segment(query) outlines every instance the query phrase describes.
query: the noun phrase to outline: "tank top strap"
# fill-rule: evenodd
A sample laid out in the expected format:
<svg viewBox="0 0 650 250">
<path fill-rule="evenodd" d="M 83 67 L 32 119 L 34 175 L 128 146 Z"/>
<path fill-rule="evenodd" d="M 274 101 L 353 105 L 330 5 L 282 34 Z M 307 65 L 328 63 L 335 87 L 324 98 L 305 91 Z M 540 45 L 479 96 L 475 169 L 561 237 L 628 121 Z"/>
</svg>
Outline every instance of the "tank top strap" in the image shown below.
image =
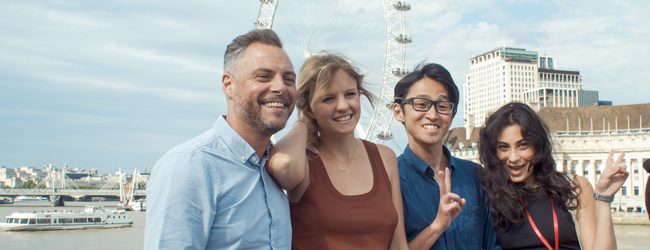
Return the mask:
<svg viewBox="0 0 650 250">
<path fill-rule="evenodd" d="M 371 165 L 376 182 L 375 186 L 376 185 L 380 185 L 387 184 L 389 191 L 391 188 L 391 184 L 384 164 L 380 153 L 379 152 L 377 145 L 371 142 L 362 139 L 363 144 L 366 149 Z"/>
<path fill-rule="evenodd" d="M 308 159 L 309 167 L 309 171 L 310 179 L 311 183 L 307 190 L 312 189 L 315 184 L 322 185 L 323 185 L 323 180 L 325 179 L 322 177 L 327 177 L 327 174 L 323 163 L 320 155 L 312 154 Z"/>
</svg>

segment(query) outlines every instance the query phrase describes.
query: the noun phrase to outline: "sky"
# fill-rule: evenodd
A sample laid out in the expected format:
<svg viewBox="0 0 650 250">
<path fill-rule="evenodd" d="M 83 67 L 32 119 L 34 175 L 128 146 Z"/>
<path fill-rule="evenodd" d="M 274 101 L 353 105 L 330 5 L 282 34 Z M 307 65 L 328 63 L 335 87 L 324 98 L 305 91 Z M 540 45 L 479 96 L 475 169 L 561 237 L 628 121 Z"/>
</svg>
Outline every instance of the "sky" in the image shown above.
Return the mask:
<svg viewBox="0 0 650 250">
<path fill-rule="evenodd" d="M 226 100 L 221 88 L 224 48 L 233 38 L 252 29 L 259 12 L 260 0 L 197 0 L 179 1 L 157 0 L 74 1 L 58 0 L 50 1 L 0 0 L 0 166 L 15 168 L 23 166 L 41 167 L 46 164 L 67 165 L 72 168 L 99 169 L 101 174 L 113 173 L 120 168 L 129 172 L 136 168 L 141 171 L 146 166 L 149 171 L 165 152 L 211 128 L 219 115 L 226 114 Z M 462 90 L 471 57 L 502 46 L 522 48 L 555 57 L 557 68 L 580 69 L 585 89 L 599 91 L 601 100 L 613 101 L 614 105 L 650 103 L 650 72 L 647 67 L 650 56 L 650 28 L 647 21 L 650 5 L 649 1 L 631 1 L 579 0 L 573 1 L 497 0 L 412 0 L 412 10 L 406 12 L 406 30 L 413 38 L 406 51 L 406 67 L 410 68 L 423 61 L 440 63 L 450 71 L 461 92 L 461 104 L 451 127 L 462 127 L 463 111 Z M 343 53 L 353 60 L 367 76 L 367 81 L 377 87 L 383 69 L 386 36 L 382 0 L 317 1 L 313 0 L 280 0 L 273 28 L 281 37 L 297 71 L 304 60 L 304 50 L 316 52 L 322 49 Z M 406 144 L 402 126 L 396 123 L 392 128 L 397 137 L 388 144 L 399 156 Z M 276 138 L 285 134 L 283 129 Z"/>
</svg>

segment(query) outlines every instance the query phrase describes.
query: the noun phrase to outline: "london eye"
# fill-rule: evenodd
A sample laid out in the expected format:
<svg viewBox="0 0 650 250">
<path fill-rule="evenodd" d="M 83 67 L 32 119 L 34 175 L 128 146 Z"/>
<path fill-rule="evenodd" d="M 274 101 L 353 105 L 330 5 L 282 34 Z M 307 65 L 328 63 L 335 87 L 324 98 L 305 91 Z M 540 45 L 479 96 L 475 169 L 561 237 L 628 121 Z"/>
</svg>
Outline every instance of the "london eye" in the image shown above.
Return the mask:
<svg viewBox="0 0 650 250">
<path fill-rule="evenodd" d="M 411 10 L 411 4 L 405 1 L 377 0 L 354 0 L 324 1 L 302 0 L 284 0 L 279 9 L 279 0 L 260 0 L 261 3 L 257 20 L 253 23 L 257 29 L 264 29 L 285 30 L 300 41 L 305 58 L 324 50 L 336 52 L 342 52 L 352 58 L 356 58 L 355 54 L 374 54 L 383 49 L 383 67 L 376 65 L 378 60 L 367 62 L 352 61 L 363 71 L 367 71 L 366 80 L 376 85 L 372 90 L 373 94 L 377 96 L 377 102 L 373 107 L 368 103 L 362 103 L 362 116 L 356 128 L 356 132 L 360 138 L 380 144 L 393 139 L 394 135 L 390 129 L 393 118 L 392 106 L 393 102 L 393 89 L 396 82 L 408 73 L 405 63 L 406 55 L 406 45 L 412 42 L 412 37 L 406 32 L 406 12 Z M 375 18 L 383 16 L 385 32 L 380 41 L 375 34 L 384 32 L 377 27 L 368 24 L 379 21 Z M 287 20 L 284 24 L 277 23 L 276 18 Z M 381 48 L 375 46 L 382 42 L 386 45 Z M 280 9 L 285 7 L 287 11 Z"/>
</svg>

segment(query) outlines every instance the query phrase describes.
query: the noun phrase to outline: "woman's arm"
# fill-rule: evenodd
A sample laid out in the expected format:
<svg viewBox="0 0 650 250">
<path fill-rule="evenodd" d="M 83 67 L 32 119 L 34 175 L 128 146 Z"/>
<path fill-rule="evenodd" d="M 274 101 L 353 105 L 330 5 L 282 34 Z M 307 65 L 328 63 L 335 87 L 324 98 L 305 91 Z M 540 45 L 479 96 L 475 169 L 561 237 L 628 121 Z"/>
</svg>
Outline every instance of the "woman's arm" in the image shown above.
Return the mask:
<svg viewBox="0 0 650 250">
<path fill-rule="evenodd" d="M 629 174 L 625 169 L 625 165 L 621 164 L 624 154 L 619 155 L 616 163 L 612 164 L 613 154 L 611 150 L 606 165 L 594 189 L 588 180 L 580 176 L 576 176 L 575 180 L 580 184 L 579 191 L 580 206 L 577 211 L 577 218 L 580 236 L 579 237 L 583 249 L 617 249 L 611 216 L 611 203 L 594 199 L 594 191 L 599 194 L 609 195 L 613 195 L 618 191 L 625 181 Z"/>
<path fill-rule="evenodd" d="M 390 249 L 392 250 L 399 249 L 408 249 L 408 246 L 405 233 L 402 198 L 400 187 L 398 166 L 395 154 L 391 149 L 383 145 L 377 144 L 384 165 L 390 181 L 392 198 L 393 203 L 398 215 L 398 223 L 394 233 Z"/>
<path fill-rule="evenodd" d="M 306 150 L 308 131 L 311 128 L 315 127 L 312 123 L 311 119 L 307 118 L 305 115 L 301 115 L 292 128 L 286 135 L 271 148 L 270 153 L 270 157 L 266 165 L 267 172 L 274 178 L 281 188 L 288 190 L 294 189 L 298 184 L 302 182 L 306 175 L 305 170 L 307 163 Z"/>
</svg>

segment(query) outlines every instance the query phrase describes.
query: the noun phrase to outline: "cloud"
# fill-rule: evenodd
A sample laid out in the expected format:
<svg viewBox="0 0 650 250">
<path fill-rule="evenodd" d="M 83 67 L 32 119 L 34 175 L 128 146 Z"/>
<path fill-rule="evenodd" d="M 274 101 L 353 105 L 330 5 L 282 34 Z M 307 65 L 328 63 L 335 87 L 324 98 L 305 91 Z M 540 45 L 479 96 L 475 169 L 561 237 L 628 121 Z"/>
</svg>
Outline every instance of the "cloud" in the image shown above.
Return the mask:
<svg viewBox="0 0 650 250">
<path fill-rule="evenodd" d="M 642 69 L 650 49 L 646 44 L 650 39 L 650 29 L 643 20 L 650 9 L 650 3 L 635 1 L 582 1 L 560 2 L 528 1 L 510 1 L 505 3 L 494 1 L 435 1 L 412 1 L 413 8 L 409 14 L 408 29 L 414 38 L 414 43 L 408 45 L 407 58 L 411 64 L 428 57 L 430 61 L 440 62 L 450 70 L 457 85 L 461 86 L 469 69 L 468 61 L 471 52 L 476 55 L 501 46 L 517 47 L 555 56 L 559 67 L 580 70 L 584 80 L 585 89 L 600 90 L 601 99 L 612 100 L 616 104 L 627 104 L 648 102 L 644 95 L 631 94 L 626 90 L 633 89 L 647 95 L 650 90 L 647 80 L 650 75 L 647 70 Z M 453 126 L 462 126 L 462 119 L 456 119 Z M 419 11 L 423 7 L 433 9 L 429 11 Z M 462 16 L 462 21 L 458 22 L 458 15 Z M 426 18 L 423 13 L 430 14 Z"/>
<path fill-rule="evenodd" d="M 24 1 L 0 2 L 0 120 L 0 130 L 15 136 L 0 149 L 0 166 L 40 165 L 75 158 L 76 166 L 115 170 L 115 166 L 154 161 L 168 148 L 208 129 L 218 116 L 226 113 L 225 99 L 219 88 L 224 49 L 234 37 L 251 29 L 258 13 L 259 1 L 148 1 Z M 560 67 L 580 69 L 586 89 L 599 90 L 601 98 L 619 104 L 648 102 L 650 71 L 646 70 L 646 58 L 650 58 L 650 26 L 646 25 L 650 4 L 645 1 L 631 1 L 445 0 L 411 0 L 412 9 L 406 13 L 406 29 L 415 41 L 407 46 L 406 66 L 410 68 L 423 60 L 440 63 L 447 68 L 462 91 L 471 56 L 502 46 L 519 47 L 555 56 Z M 346 8 L 336 11 L 335 5 L 292 7 L 294 2 L 304 6 L 312 1 L 284 1 L 279 5 L 274 28 L 281 36 L 297 70 L 304 59 L 303 51 L 313 32 L 304 21 L 309 18 L 327 22 L 312 39 L 319 49 L 332 49 L 343 53 L 361 65 L 362 71 L 373 72 L 369 78 L 377 85 L 383 71 L 386 33 L 383 9 L 379 0 L 340 0 Z M 462 126 L 462 99 L 460 111 L 452 126 Z M 404 135 L 394 132 L 396 140 L 405 141 Z M 391 147 L 399 154 L 404 145 Z M 112 156 L 101 155 L 104 150 L 111 151 Z M 393 125 L 396 131 L 403 131 L 401 127 Z"/>
<path fill-rule="evenodd" d="M 120 82 L 115 82 L 86 78 L 74 78 L 59 76 L 49 76 L 48 78 L 53 81 L 71 86 L 87 85 L 94 87 L 110 89 L 125 92 L 132 92 L 145 95 L 154 95 L 180 101 L 194 103 L 199 103 L 214 104 L 216 99 L 215 94 L 208 92 L 178 88 L 148 87 L 140 86 L 136 84 L 132 84 Z"/>
<path fill-rule="evenodd" d="M 169 55 L 165 55 L 160 52 L 152 50 L 130 48 L 113 43 L 112 43 L 105 46 L 105 52 L 111 53 L 126 57 L 138 58 L 153 62 L 160 63 L 166 63 L 178 65 L 182 67 L 187 70 L 203 71 L 208 72 L 223 73 L 222 69 L 214 67 L 213 65 L 201 63 L 188 58 L 178 57 Z"/>
</svg>

